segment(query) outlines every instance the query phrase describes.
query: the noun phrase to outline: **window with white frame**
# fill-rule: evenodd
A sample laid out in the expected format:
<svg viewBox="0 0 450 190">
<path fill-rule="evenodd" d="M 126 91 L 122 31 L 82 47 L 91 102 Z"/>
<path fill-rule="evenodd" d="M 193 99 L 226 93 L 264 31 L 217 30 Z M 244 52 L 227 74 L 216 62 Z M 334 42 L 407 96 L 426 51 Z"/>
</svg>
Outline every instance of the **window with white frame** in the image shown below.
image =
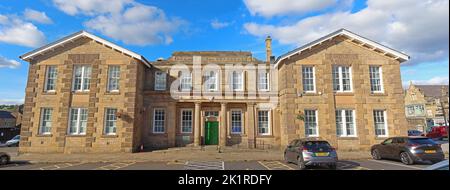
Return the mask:
<svg viewBox="0 0 450 190">
<path fill-rule="evenodd" d="M 53 109 L 51 108 L 41 108 L 41 115 L 40 128 L 39 133 L 42 134 L 51 134 L 52 122 L 52 115 Z"/>
<path fill-rule="evenodd" d="M 374 118 L 375 132 L 376 136 L 388 136 L 388 128 L 386 118 L 386 111 L 384 110 L 374 110 L 373 113 Z"/>
<path fill-rule="evenodd" d="M 258 75 L 258 89 L 261 91 L 265 91 L 269 90 L 269 73 L 263 72 L 259 72 Z"/>
<path fill-rule="evenodd" d="M 214 91 L 218 90 L 218 73 L 214 71 L 211 71 L 207 73 L 205 77 L 206 90 L 209 91 Z"/>
<path fill-rule="evenodd" d="M 91 66 L 83 65 L 76 65 L 74 69 L 74 73 L 73 90 L 76 91 L 88 91 L 90 86 L 91 70 Z"/>
<path fill-rule="evenodd" d="M 351 67 L 347 66 L 333 66 L 332 76 L 333 78 L 333 87 L 334 91 L 341 92 L 351 92 L 352 90 L 352 80 Z"/>
<path fill-rule="evenodd" d="M 162 90 L 166 90 L 166 73 L 161 71 L 156 71 L 155 74 L 155 90 L 161 91 Z"/>
<path fill-rule="evenodd" d="M 242 132 L 242 111 L 240 110 L 232 110 L 231 113 L 231 133 L 234 134 L 241 134 Z"/>
<path fill-rule="evenodd" d="M 193 121 L 192 110 L 188 109 L 184 109 L 186 110 L 181 110 L 181 132 L 184 133 L 192 133 L 192 123 Z"/>
<path fill-rule="evenodd" d="M 370 66 L 369 68 L 370 78 L 371 88 L 371 92 L 378 93 L 382 93 L 384 89 L 383 90 L 382 77 L 382 68 L 379 66 Z"/>
<path fill-rule="evenodd" d="M 156 108 L 158 109 L 154 109 L 153 122 L 153 133 L 164 133 L 165 131 L 165 111 L 164 109 Z"/>
<path fill-rule="evenodd" d="M 302 68 L 303 86 L 303 91 L 306 92 L 315 92 L 315 68 L 311 66 L 303 66 Z"/>
<path fill-rule="evenodd" d="M 258 134 L 261 135 L 270 135 L 270 131 L 269 116 L 269 111 L 267 110 L 259 110 L 258 113 Z"/>
<path fill-rule="evenodd" d="M 116 134 L 117 126 L 117 115 L 116 117 L 117 109 L 115 108 L 106 108 L 105 111 L 105 120 L 104 133 L 107 135 L 114 135 Z"/>
<path fill-rule="evenodd" d="M 69 128 L 68 133 L 72 135 L 84 135 L 86 132 L 87 123 L 88 109 L 86 108 L 71 108 L 70 111 L 69 124 Z"/>
<path fill-rule="evenodd" d="M 192 88 L 192 73 L 183 73 L 181 74 L 180 89 L 182 91 L 190 91 Z"/>
<path fill-rule="evenodd" d="M 120 72 L 120 66 L 109 66 L 108 69 L 108 89 L 107 87 L 108 92 L 118 92 L 119 90 Z"/>
<path fill-rule="evenodd" d="M 336 122 L 337 136 L 344 137 L 352 137 L 356 136 L 356 130 L 355 123 L 354 110 L 336 110 L 335 114 L 336 118 Z"/>
<path fill-rule="evenodd" d="M 232 74 L 232 89 L 235 91 L 242 91 L 243 89 L 244 84 L 243 86 L 244 81 L 243 72 L 241 71 L 233 71 Z"/>
<path fill-rule="evenodd" d="M 314 136 L 318 136 L 318 121 L 317 116 L 318 118 L 317 110 L 305 110 L 304 113 L 305 132 L 305 136 L 309 137 Z"/>
<path fill-rule="evenodd" d="M 57 70 L 56 66 L 47 66 L 46 72 L 46 76 L 45 83 L 44 91 L 48 92 L 55 91 L 56 89 L 57 71 Z"/>
</svg>

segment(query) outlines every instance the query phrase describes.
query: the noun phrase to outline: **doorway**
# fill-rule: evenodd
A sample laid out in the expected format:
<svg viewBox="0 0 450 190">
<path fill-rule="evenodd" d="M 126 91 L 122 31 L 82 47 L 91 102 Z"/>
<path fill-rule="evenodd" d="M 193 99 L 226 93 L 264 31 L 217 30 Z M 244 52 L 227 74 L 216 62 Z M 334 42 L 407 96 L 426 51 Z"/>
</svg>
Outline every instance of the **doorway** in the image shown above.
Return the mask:
<svg viewBox="0 0 450 190">
<path fill-rule="evenodd" d="M 205 124 L 205 145 L 218 145 L 218 130 L 219 122 L 217 121 L 206 121 Z"/>
</svg>

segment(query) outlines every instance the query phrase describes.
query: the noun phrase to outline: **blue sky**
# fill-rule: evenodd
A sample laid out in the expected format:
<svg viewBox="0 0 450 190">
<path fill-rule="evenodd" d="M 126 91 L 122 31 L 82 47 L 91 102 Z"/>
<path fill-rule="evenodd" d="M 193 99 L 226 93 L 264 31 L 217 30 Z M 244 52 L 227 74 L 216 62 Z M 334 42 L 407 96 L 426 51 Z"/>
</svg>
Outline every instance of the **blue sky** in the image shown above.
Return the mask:
<svg viewBox="0 0 450 190">
<path fill-rule="evenodd" d="M 449 12 L 447 0 L 433 0 L 429 1 L 415 0 L 325 0 L 321 1 L 309 0 L 214 0 L 155 0 L 149 1 L 133 0 L 22 0 L 20 1 L 0 1 L 0 103 L 14 103 L 23 101 L 27 75 L 28 64 L 18 58 L 22 54 L 79 30 L 86 30 L 142 55 L 151 61 L 160 57 L 167 58 L 174 51 L 201 50 L 233 50 L 252 51 L 257 58 L 264 59 L 264 37 L 270 34 L 274 40 L 273 45 L 274 54 L 278 56 L 294 48 L 341 28 L 346 28 L 354 32 L 409 54 L 413 58 L 402 66 L 402 80 L 405 85 L 411 80 L 421 84 L 448 84 L 449 56 L 448 57 Z"/>
</svg>

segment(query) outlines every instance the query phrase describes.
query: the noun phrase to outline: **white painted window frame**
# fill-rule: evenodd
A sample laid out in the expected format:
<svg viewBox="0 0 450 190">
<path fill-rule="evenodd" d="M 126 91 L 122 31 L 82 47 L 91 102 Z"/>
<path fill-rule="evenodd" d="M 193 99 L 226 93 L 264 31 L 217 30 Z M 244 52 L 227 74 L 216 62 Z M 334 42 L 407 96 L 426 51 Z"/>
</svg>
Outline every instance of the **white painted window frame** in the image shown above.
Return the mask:
<svg viewBox="0 0 450 190">
<path fill-rule="evenodd" d="M 316 81 L 315 72 L 316 74 L 315 70 L 315 66 L 302 66 L 301 73 L 302 71 L 302 79 L 303 91 L 306 93 L 316 93 Z M 312 68 L 313 84 L 312 83 L 313 87 L 313 90 L 305 90 L 304 76 L 305 78 L 304 68 Z"/>
<path fill-rule="evenodd" d="M 357 137 L 357 130 L 356 115 L 356 111 L 353 109 L 338 109 L 335 111 L 339 111 L 340 115 L 342 119 L 342 134 L 340 135 L 336 135 L 339 137 Z M 348 110 L 352 111 L 353 133 L 355 134 L 351 135 L 348 135 L 347 132 L 347 118 L 345 116 L 345 111 L 350 111 Z M 336 127 L 337 129 L 337 124 Z"/>
<path fill-rule="evenodd" d="M 46 68 L 45 80 L 44 89 L 45 92 L 54 92 L 56 91 L 57 79 L 57 66 L 55 65 L 48 65 Z M 54 80 L 54 84 L 53 87 L 54 89 L 49 90 L 49 80 Z M 53 68 L 54 68 L 55 76 L 55 78 L 50 78 L 50 69 Z"/>
<path fill-rule="evenodd" d="M 315 123 L 316 125 L 315 130 L 316 134 L 312 135 L 307 134 L 306 131 L 307 133 L 306 124 L 306 120 L 305 123 L 305 136 L 308 137 L 319 137 L 319 125 L 318 110 L 316 109 L 306 109 L 305 111 L 304 109 L 305 117 L 305 121 L 306 119 L 306 111 L 314 111 L 315 117 Z"/>
<path fill-rule="evenodd" d="M 115 116 L 115 121 L 114 119 L 115 127 L 114 125 L 115 129 L 116 132 L 108 132 L 107 134 L 106 130 L 107 132 L 107 126 L 108 128 L 107 123 L 108 121 L 112 121 L 113 120 L 108 120 L 108 110 L 113 110 L 115 109 L 117 114 L 118 109 L 116 108 L 108 107 L 104 109 L 104 127 L 103 131 L 104 135 L 116 135 L 117 133 L 117 116 Z"/>
<path fill-rule="evenodd" d="M 353 81 L 352 70 L 352 66 L 338 65 L 333 65 L 333 67 L 338 67 L 338 77 L 337 75 L 339 82 L 339 90 L 334 90 L 334 84 L 333 87 L 334 92 L 341 93 L 349 93 L 353 92 Z M 342 68 L 344 67 L 349 67 L 349 71 L 350 85 L 350 90 L 348 90 L 344 91 L 343 80 L 343 73 Z M 334 82 L 334 77 L 333 79 L 333 84 Z"/>
<path fill-rule="evenodd" d="M 370 86 L 371 84 L 370 88 L 372 93 L 384 93 L 383 75 L 383 73 L 382 66 L 374 65 L 370 65 L 369 68 L 369 74 Z M 372 91 L 372 85 L 375 85 L 372 82 L 372 74 L 371 69 L 372 67 L 376 67 L 379 68 L 378 73 L 379 71 L 380 89 L 379 91 Z"/>
<path fill-rule="evenodd" d="M 53 115 L 53 108 L 47 107 L 42 107 L 41 110 L 40 114 L 41 114 L 40 118 L 39 129 L 39 134 L 43 135 L 47 135 L 51 134 L 52 127 L 53 123 L 52 119 Z M 48 132 L 44 132 L 44 127 L 47 127 L 45 126 L 44 126 L 44 122 L 45 110 L 50 110 L 51 112 L 50 116 L 50 120 L 49 122 L 51 123 L 50 130 Z"/>
<path fill-rule="evenodd" d="M 192 72 L 191 71 L 189 75 L 187 75 L 181 74 L 180 79 L 181 77 L 180 84 L 180 91 L 185 91 L 183 92 L 190 91 L 191 91 L 193 86 L 192 84 L 193 80 L 192 76 Z M 188 82 L 186 83 L 187 80 L 185 79 L 189 78 Z M 185 88 L 188 87 L 190 88 Z"/>
<path fill-rule="evenodd" d="M 154 108 L 153 111 L 153 120 L 152 133 L 159 134 L 164 134 L 166 130 L 166 126 L 165 128 L 166 122 L 166 110 L 163 108 Z M 163 122 L 163 126 L 162 127 L 163 131 L 158 131 L 154 130 L 156 129 L 156 112 L 158 111 L 163 111 L 164 120 L 159 120 L 157 121 L 161 121 Z"/>
<path fill-rule="evenodd" d="M 84 85 L 86 81 L 85 80 L 86 68 L 89 67 L 91 68 L 91 73 L 92 71 L 92 66 L 90 65 L 74 65 L 73 78 L 72 83 L 72 91 L 75 92 L 89 92 L 90 88 L 90 84 L 89 87 L 89 89 L 84 89 Z M 77 67 L 81 67 L 81 73 L 80 88 L 82 89 L 76 90 L 75 87 L 75 75 Z M 91 76 L 89 76 L 89 79 L 91 79 Z M 90 80 L 89 81 L 90 83 Z"/>
<path fill-rule="evenodd" d="M 194 121 L 194 113 L 193 109 L 180 109 L 180 132 L 183 134 L 189 134 L 193 133 L 193 131 L 194 125 L 193 127 Z M 187 132 L 183 131 L 183 112 L 185 111 L 189 111 L 191 112 L 191 116 L 190 127 L 191 128 L 190 132 Z"/>
<path fill-rule="evenodd" d="M 110 65 L 108 66 L 108 70 L 107 91 L 110 92 L 114 92 L 116 93 L 120 91 L 120 72 L 121 74 L 120 67 L 119 65 Z M 117 68 L 118 70 L 118 74 L 119 76 L 117 76 L 113 78 L 112 73 L 112 68 Z M 111 85 L 111 81 L 113 80 L 117 80 L 117 89 L 110 89 L 112 88 Z"/>
<path fill-rule="evenodd" d="M 242 109 L 231 109 L 230 112 L 230 133 L 233 134 L 244 134 L 244 122 L 243 113 Z M 241 128 L 240 132 L 233 132 L 233 112 L 238 112 L 236 111 L 240 112 L 240 128 Z"/>
<path fill-rule="evenodd" d="M 259 109 L 257 112 L 258 116 L 257 114 L 257 132 L 259 136 L 270 136 L 272 134 L 271 125 L 271 110 L 267 109 Z M 268 124 L 268 128 L 267 133 L 260 133 L 259 130 L 260 126 L 259 125 L 260 121 L 258 120 L 260 119 L 259 114 L 260 111 L 265 111 L 267 112 L 268 122 L 267 120 Z"/>
<path fill-rule="evenodd" d="M 206 86 L 206 90 L 210 92 L 213 92 L 218 91 L 219 87 L 218 88 L 219 84 L 219 73 L 216 71 L 207 71 L 207 80 L 205 80 Z M 210 76 L 211 72 L 215 73 L 214 74 L 214 80 L 215 81 L 211 82 L 211 74 Z M 210 88 L 214 82 L 214 84 L 215 84 L 213 89 L 211 88 Z"/>
<path fill-rule="evenodd" d="M 162 91 L 166 90 L 167 86 L 167 73 L 162 71 L 157 71 L 155 72 L 154 83 L 154 87 L 155 91 Z M 158 78 L 158 77 L 162 77 L 163 78 Z"/>
<path fill-rule="evenodd" d="M 262 73 L 258 73 L 258 90 L 261 91 L 269 91 L 270 87 L 270 76 L 269 72 L 260 72 Z M 266 79 L 266 83 L 265 83 L 266 88 L 261 88 L 261 74 L 265 74 Z"/>
<path fill-rule="evenodd" d="M 243 91 L 244 89 L 244 72 L 242 71 L 234 71 L 232 72 L 231 73 L 231 82 L 232 90 L 235 91 Z M 235 88 L 237 84 L 235 82 L 234 78 L 235 74 L 240 75 L 240 88 Z"/>
<path fill-rule="evenodd" d="M 81 133 L 80 134 L 81 124 L 80 120 L 81 116 L 81 111 L 82 109 L 86 109 L 86 114 L 88 115 L 89 113 L 87 108 L 78 107 L 74 107 L 72 108 L 68 108 L 70 109 L 69 114 L 69 119 L 68 117 L 69 122 L 68 125 L 67 134 L 72 135 L 84 135 L 86 134 L 87 126 L 85 132 Z M 76 127 L 76 131 L 75 133 L 71 133 L 70 130 L 71 122 L 71 118 L 73 109 L 77 109 L 78 111 L 77 116 Z M 86 122 L 88 122 L 88 116 L 85 118 L 87 119 Z"/>
<path fill-rule="evenodd" d="M 384 126 L 385 134 L 383 135 L 377 135 L 376 132 L 376 121 L 374 113 L 373 113 L 374 119 L 373 117 L 374 122 L 374 126 L 375 134 L 377 137 L 389 137 L 388 123 L 387 123 L 388 121 L 387 116 L 387 112 L 388 111 L 384 110 L 378 109 L 380 110 L 373 110 L 373 112 L 378 111 L 382 111 L 383 112 Z"/>
</svg>

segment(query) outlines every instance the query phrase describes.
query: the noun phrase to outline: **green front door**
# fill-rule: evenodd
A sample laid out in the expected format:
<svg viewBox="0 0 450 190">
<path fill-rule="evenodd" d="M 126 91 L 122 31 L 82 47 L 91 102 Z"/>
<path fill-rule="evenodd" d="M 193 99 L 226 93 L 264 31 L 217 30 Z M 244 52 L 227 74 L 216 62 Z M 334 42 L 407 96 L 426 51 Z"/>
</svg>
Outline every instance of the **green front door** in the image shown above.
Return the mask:
<svg viewBox="0 0 450 190">
<path fill-rule="evenodd" d="M 205 124 L 205 145 L 217 145 L 218 143 L 218 121 L 207 121 Z"/>
</svg>

